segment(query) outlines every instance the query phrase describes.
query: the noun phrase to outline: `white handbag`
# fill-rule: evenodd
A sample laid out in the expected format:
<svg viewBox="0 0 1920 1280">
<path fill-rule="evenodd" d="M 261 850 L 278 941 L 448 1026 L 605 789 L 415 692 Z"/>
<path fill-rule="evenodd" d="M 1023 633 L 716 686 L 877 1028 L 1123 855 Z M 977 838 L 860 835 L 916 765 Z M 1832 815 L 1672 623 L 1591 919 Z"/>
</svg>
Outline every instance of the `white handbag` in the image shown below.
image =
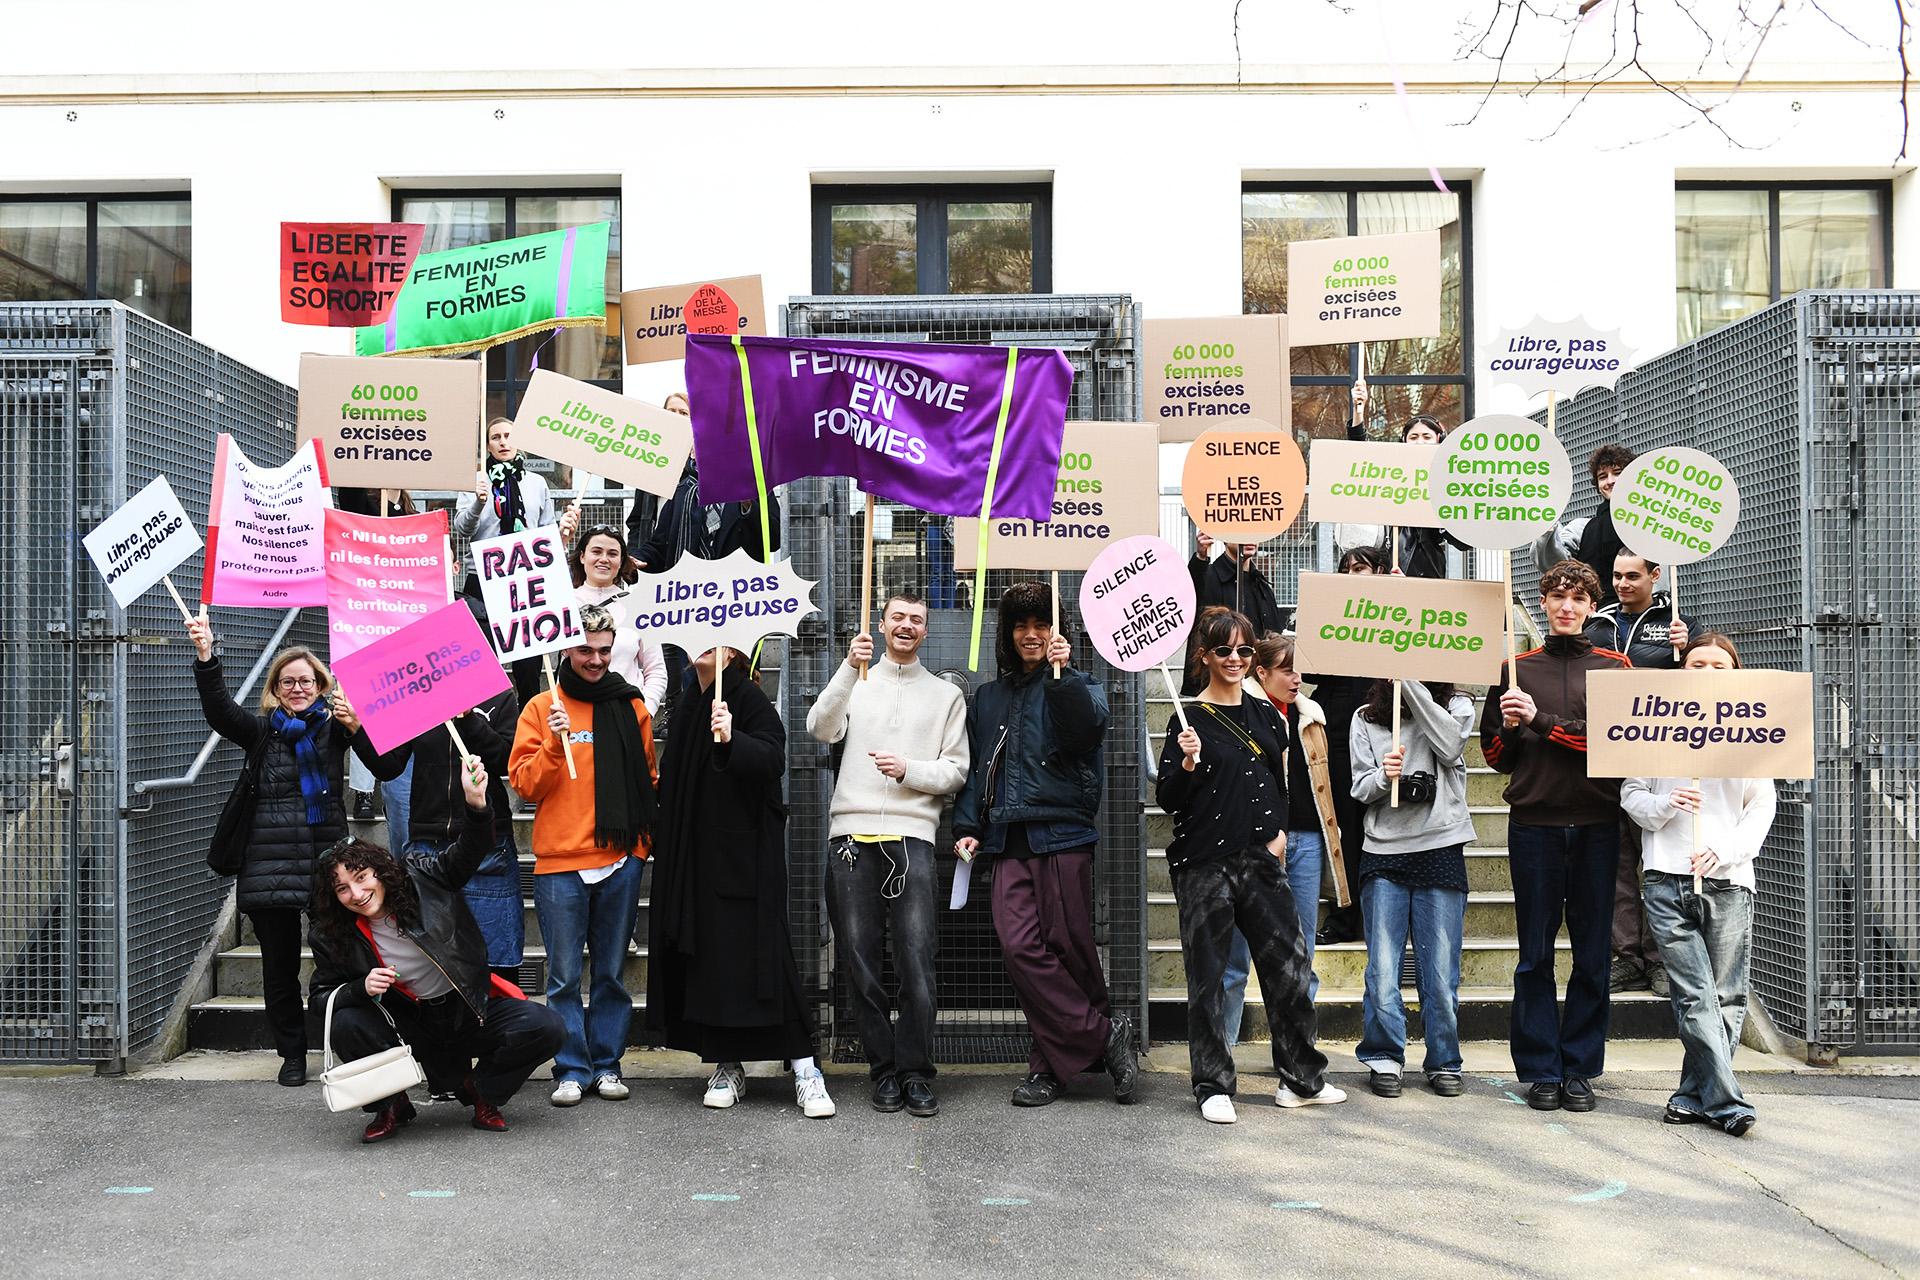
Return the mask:
<svg viewBox="0 0 1920 1280">
<path fill-rule="evenodd" d="M 424 1083 L 425 1075 L 404 1038 L 396 1047 L 344 1063 L 336 1062 L 331 1047 L 331 1027 L 334 1003 L 343 987 L 336 987 L 327 999 L 323 1029 L 323 1070 L 319 1078 L 325 1102 L 331 1112 L 341 1112 L 374 1103 Z M 390 1013 L 377 1001 L 375 1005 L 399 1035 Z"/>
</svg>

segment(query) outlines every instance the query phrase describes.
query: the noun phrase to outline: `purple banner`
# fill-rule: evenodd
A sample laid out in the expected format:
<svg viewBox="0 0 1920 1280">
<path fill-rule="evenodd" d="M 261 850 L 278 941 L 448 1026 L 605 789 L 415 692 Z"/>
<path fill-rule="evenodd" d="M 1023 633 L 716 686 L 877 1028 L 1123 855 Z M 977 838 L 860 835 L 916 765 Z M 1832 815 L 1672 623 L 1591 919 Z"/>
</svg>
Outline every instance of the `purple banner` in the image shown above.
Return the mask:
<svg viewBox="0 0 1920 1280">
<path fill-rule="evenodd" d="M 765 484 L 770 487 L 808 476 L 849 476 L 868 492 L 937 514 L 980 516 L 1010 367 L 1006 347 L 742 337 L 752 379 L 751 417 L 757 427 Z M 993 489 L 992 515 L 1043 521 L 1051 516 L 1073 368 L 1062 351 L 1023 347 L 1011 368 L 1011 395 Z M 757 496 L 739 356 L 731 336 L 688 334 L 686 370 L 702 502 L 749 501 Z"/>
</svg>

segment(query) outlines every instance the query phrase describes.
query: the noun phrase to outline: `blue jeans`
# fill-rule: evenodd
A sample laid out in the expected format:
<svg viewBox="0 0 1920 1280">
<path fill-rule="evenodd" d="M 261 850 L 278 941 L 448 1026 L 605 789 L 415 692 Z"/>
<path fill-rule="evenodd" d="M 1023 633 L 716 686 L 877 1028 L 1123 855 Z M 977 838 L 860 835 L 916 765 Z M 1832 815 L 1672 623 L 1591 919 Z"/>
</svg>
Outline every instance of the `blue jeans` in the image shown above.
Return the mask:
<svg viewBox="0 0 1920 1280">
<path fill-rule="evenodd" d="M 627 1044 L 633 1002 L 623 983 L 623 969 L 636 918 L 643 863 L 630 856 L 618 870 L 597 884 L 587 885 L 574 870 L 534 876 L 535 907 L 548 956 L 546 992 L 548 1005 L 560 1018 L 566 1036 L 554 1060 L 554 1080 L 573 1080 L 583 1086 L 603 1074 L 619 1075 L 619 1062 Z M 590 965 L 589 1006 L 582 1006 L 583 951 Z"/>
<path fill-rule="evenodd" d="M 1406 1014 L 1400 987 L 1401 960 L 1410 935 L 1413 942 L 1425 1045 L 1424 1072 L 1460 1072 L 1462 1064 L 1458 1030 L 1458 992 L 1467 894 L 1458 890 L 1430 887 L 1411 888 L 1375 874 L 1361 885 L 1360 897 L 1368 950 L 1363 1005 L 1363 1034 L 1355 1055 L 1369 1069 L 1399 1074 L 1405 1062 Z"/>
<path fill-rule="evenodd" d="M 1517 1078 L 1525 1083 L 1588 1079 L 1602 1074 L 1610 1011 L 1609 980 L 1614 887 L 1619 853 L 1618 821 L 1567 827 L 1534 826 L 1509 820 L 1509 863 L 1514 892 L 1519 956 L 1515 970 L 1510 1029 L 1511 1051 Z M 1557 998 L 1555 943 L 1564 913 L 1573 964 L 1563 1008 Z"/>
<path fill-rule="evenodd" d="M 1287 834 L 1286 859 L 1286 878 L 1300 922 L 1309 968 L 1308 999 L 1317 998 L 1318 976 L 1311 969 L 1315 947 L 1321 877 L 1325 851 L 1323 834 L 1318 831 L 1294 831 Z M 1222 1034 L 1229 1049 L 1237 1043 L 1244 1011 L 1245 991 L 1250 966 L 1250 948 L 1244 936 L 1235 930 L 1229 948 L 1223 982 Z"/>
<path fill-rule="evenodd" d="M 399 777 L 378 784 L 387 825 L 389 851 L 406 851 L 410 841 L 410 802 L 414 763 L 411 756 Z M 353 753 L 349 752 L 349 785 L 351 789 L 370 792 L 375 784 L 371 771 Z"/>
<path fill-rule="evenodd" d="M 1642 889 L 1646 920 L 1668 973 L 1670 997 L 1684 1051 L 1681 1084 L 1670 1100 L 1675 1107 L 1705 1115 L 1722 1125 L 1754 1110 L 1744 1097 L 1732 1070 L 1732 1057 L 1739 1042 L 1747 1007 L 1753 894 L 1724 880 L 1705 879 L 1701 894 L 1694 894 L 1692 877 L 1646 871 Z"/>
</svg>

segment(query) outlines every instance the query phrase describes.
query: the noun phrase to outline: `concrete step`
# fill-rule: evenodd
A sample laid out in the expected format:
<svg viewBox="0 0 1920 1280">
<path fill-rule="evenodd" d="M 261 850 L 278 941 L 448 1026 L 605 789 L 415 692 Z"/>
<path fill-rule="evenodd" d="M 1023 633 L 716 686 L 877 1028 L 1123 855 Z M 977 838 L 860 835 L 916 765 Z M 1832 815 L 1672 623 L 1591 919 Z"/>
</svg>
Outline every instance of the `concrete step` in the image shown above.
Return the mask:
<svg viewBox="0 0 1920 1280">
<path fill-rule="evenodd" d="M 220 995 L 195 1004 L 189 1014 L 189 1040 L 194 1049 L 255 1050 L 273 1048 L 273 1041 L 266 1019 L 264 1001 L 259 995 Z M 629 1046 L 640 1046 L 646 1043 L 644 1036 L 646 1002 L 643 991 L 632 996 L 633 1016 L 628 1036 Z M 322 1032 L 318 1017 L 308 1014 L 308 1037 L 311 1050 L 317 1055 L 322 1045 Z M 529 998 L 544 1003 L 543 997 L 537 995 Z"/>
<path fill-rule="evenodd" d="M 1507 838 L 1508 810 L 1504 804 L 1497 801 L 1490 804 L 1469 806 L 1475 830 L 1475 844 L 1482 846 L 1504 846 Z M 1149 848 L 1165 849 L 1171 842 L 1173 837 L 1173 816 L 1156 804 L 1146 806 L 1146 842 Z"/>
<path fill-rule="evenodd" d="M 1510 868 L 1505 847 L 1468 846 L 1464 851 L 1470 892 L 1511 892 Z M 1172 892 L 1171 877 L 1163 848 L 1152 848 L 1147 851 L 1147 889 L 1150 894 L 1168 894 Z"/>
<path fill-rule="evenodd" d="M 1668 1039 L 1677 1034 L 1669 1000 L 1644 991 L 1616 993 L 1612 996 L 1609 1029 L 1610 1039 Z M 1505 1041 L 1510 1033 L 1511 985 L 1462 987 L 1459 992 L 1458 1022 L 1461 1039 Z M 1333 987 L 1323 983 L 1316 998 L 1316 1031 L 1320 1040 L 1357 1040 L 1362 1033 L 1362 988 Z M 1182 987 L 1154 987 L 1149 996 L 1149 1036 L 1156 1044 L 1188 1040 L 1186 989 Z M 1240 1036 L 1244 1040 L 1265 1040 L 1270 1037 L 1264 1006 L 1255 990 L 1249 989 Z M 1417 990 L 1403 987 L 1401 995 L 1408 1009 L 1408 1040 L 1417 1042 L 1423 1034 Z M 1417 1071 L 1421 1060 L 1418 1048 L 1409 1054 L 1409 1069 Z"/>
<path fill-rule="evenodd" d="M 1518 957 L 1517 939 L 1510 937 L 1469 937 L 1463 940 L 1461 986 L 1488 987 L 1509 986 Z M 1352 942 L 1316 947 L 1313 967 L 1324 986 L 1363 989 L 1367 952 L 1364 942 Z M 1186 974 L 1180 943 L 1175 940 L 1150 940 L 1148 944 L 1149 987 L 1185 990 Z M 1556 941 L 1556 977 L 1563 982 L 1571 973 L 1571 948 L 1563 933 Z"/>
<path fill-rule="evenodd" d="M 1464 932 L 1467 938 L 1513 936 L 1516 931 L 1513 894 L 1509 891 L 1469 892 Z M 1148 897 L 1148 936 L 1152 939 L 1175 941 L 1179 939 L 1178 908 L 1174 893 L 1169 892 L 1149 892 Z"/>
<path fill-rule="evenodd" d="M 257 945 L 242 945 L 221 952 L 216 959 L 216 992 L 223 996 L 260 996 L 263 992 L 260 950 Z M 545 989 L 547 951 L 543 945 L 530 943 L 525 949 L 521 977 L 522 990 L 533 991 Z M 623 973 L 624 983 L 630 992 L 644 991 L 647 977 L 647 955 L 645 947 L 630 943 Z M 303 992 L 312 972 L 312 955 L 310 949 L 302 947 L 301 981 Z"/>
</svg>

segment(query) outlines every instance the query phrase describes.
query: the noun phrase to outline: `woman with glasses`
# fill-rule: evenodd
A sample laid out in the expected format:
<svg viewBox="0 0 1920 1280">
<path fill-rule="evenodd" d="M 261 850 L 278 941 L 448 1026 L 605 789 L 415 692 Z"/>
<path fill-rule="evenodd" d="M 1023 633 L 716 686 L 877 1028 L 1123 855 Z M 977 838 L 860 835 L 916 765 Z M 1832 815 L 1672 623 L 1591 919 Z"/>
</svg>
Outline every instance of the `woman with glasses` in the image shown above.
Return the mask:
<svg viewBox="0 0 1920 1280">
<path fill-rule="evenodd" d="M 187 626 L 197 657 L 192 671 L 208 726 L 245 750 L 256 780 L 255 805 L 238 882 L 238 908 L 249 916 L 260 948 L 267 1019 L 283 1063 L 277 1079 L 284 1086 L 305 1084 L 307 1043 L 299 977 L 303 934 L 300 913 L 308 905 L 317 854 L 347 834 L 343 776 L 349 746 L 377 780 L 397 777 L 405 762 L 405 754 L 379 756 L 322 662 L 304 646 L 280 650 L 268 668 L 257 714 L 239 707 L 227 689 L 211 626 L 203 615 Z"/>
<path fill-rule="evenodd" d="M 627 542 L 619 526 L 600 524 L 587 529 L 569 559 L 577 599 L 583 605 L 593 604 L 605 607 L 616 621 L 614 653 L 611 668 L 640 691 L 650 717 L 658 714 L 668 688 L 667 665 L 660 646 L 631 625 L 626 593 L 638 576 L 629 559 Z"/>
<path fill-rule="evenodd" d="M 1169 721 L 1159 768 L 1157 800 L 1174 817 L 1174 834 L 1167 855 L 1177 903 L 1188 992 L 1188 1033 L 1192 1085 L 1204 1119 L 1216 1123 L 1234 1123 L 1235 1067 L 1221 1029 L 1225 968 L 1236 927 L 1247 940 L 1269 1017 L 1273 1066 L 1281 1082 L 1274 1101 L 1288 1108 L 1345 1101 L 1345 1093 L 1325 1081 L 1326 1059 L 1315 1046 L 1315 1012 L 1308 991 L 1310 967 L 1285 872 L 1287 802 L 1286 725 L 1272 705 L 1242 693 L 1256 656 L 1250 620 L 1230 610 L 1212 608 L 1200 615 L 1190 666 L 1205 677 L 1204 689 L 1187 706 L 1187 727 Z"/>
</svg>

